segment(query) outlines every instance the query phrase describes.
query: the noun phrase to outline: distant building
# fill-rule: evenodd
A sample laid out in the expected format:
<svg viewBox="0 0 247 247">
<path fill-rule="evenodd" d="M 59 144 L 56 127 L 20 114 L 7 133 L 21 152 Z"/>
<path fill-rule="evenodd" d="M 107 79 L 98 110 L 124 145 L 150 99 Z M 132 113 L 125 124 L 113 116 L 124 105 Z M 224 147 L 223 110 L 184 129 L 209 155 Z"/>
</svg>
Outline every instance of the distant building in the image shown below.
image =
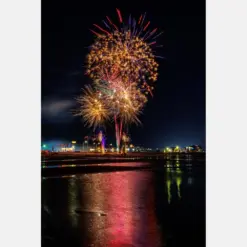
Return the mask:
<svg viewBox="0 0 247 247">
<path fill-rule="evenodd" d="M 50 140 L 52 141 L 48 141 L 42 142 L 41 146 L 41 150 L 43 151 L 58 152 L 66 152 L 77 151 L 77 152 L 81 150 L 81 144 L 77 143 L 76 141 L 72 141 L 56 140 Z"/>
<path fill-rule="evenodd" d="M 203 152 L 203 150 L 201 146 L 197 145 L 192 145 L 187 147 L 186 148 L 187 152 Z"/>
</svg>

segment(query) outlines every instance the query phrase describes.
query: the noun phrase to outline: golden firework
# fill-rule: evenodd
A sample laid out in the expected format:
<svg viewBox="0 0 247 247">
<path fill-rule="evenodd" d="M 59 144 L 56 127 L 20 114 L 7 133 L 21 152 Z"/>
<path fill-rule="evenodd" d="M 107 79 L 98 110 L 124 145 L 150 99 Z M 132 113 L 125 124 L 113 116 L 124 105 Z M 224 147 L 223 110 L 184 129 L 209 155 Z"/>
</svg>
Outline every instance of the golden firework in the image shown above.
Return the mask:
<svg viewBox="0 0 247 247">
<path fill-rule="evenodd" d="M 97 79 L 101 80 L 105 78 L 102 77 L 111 76 L 120 77 L 123 82 L 131 81 L 138 82 L 139 86 L 143 85 L 147 92 L 153 89 L 148 88 L 148 82 L 153 82 L 157 80 L 158 72 L 158 63 L 156 63 L 155 58 L 149 45 L 141 39 L 137 37 L 133 37 L 127 32 L 123 32 L 116 31 L 109 35 L 102 35 L 97 38 L 96 42 L 92 45 L 88 56 L 86 60 L 87 68 L 86 73 L 93 79 Z"/>
<path fill-rule="evenodd" d="M 88 127 L 92 127 L 95 129 L 97 126 L 104 125 L 105 121 L 109 120 L 109 109 L 107 108 L 107 104 L 105 104 L 105 103 L 96 91 L 92 87 L 87 85 L 83 90 L 83 94 L 79 97 L 77 98 L 77 102 L 78 102 L 80 106 L 76 113 L 74 114 L 77 116 L 82 116 L 85 123 Z"/>
</svg>

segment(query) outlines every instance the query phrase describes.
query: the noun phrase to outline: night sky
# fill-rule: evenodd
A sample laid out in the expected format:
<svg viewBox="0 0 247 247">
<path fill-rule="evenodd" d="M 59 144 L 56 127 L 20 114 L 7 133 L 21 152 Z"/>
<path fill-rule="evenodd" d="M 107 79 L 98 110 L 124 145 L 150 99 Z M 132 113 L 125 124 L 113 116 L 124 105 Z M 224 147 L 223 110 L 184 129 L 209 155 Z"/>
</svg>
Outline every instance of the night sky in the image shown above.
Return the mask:
<svg viewBox="0 0 247 247">
<path fill-rule="evenodd" d="M 84 136 L 92 134 L 92 130 L 85 128 L 80 117 L 74 117 L 70 111 L 76 107 L 75 97 L 81 93 L 81 87 L 91 82 L 84 74 L 83 64 L 88 51 L 86 47 L 92 43 L 94 36 L 89 30 L 94 23 L 100 24 L 106 15 L 117 21 L 116 7 L 120 9 L 124 17 L 129 16 L 130 13 L 137 18 L 143 13 L 147 11 L 147 17 L 151 22 L 151 27 L 157 27 L 165 32 L 159 37 L 158 43 L 164 46 L 156 49 L 159 55 L 165 57 L 163 60 L 159 59 L 159 76 L 155 86 L 154 97 L 150 97 L 143 114 L 140 118 L 143 125 L 136 128 L 133 124 L 129 130 L 133 143 L 154 148 L 175 145 L 185 146 L 192 144 L 198 144 L 205 147 L 205 2 L 200 0 L 186 1 L 145 1 L 119 1 L 114 5 L 108 1 L 85 1 L 42 1 L 42 136 L 42 140 L 82 140 Z M 114 139 L 113 125 L 107 127 L 107 141 L 112 142 Z"/>
</svg>

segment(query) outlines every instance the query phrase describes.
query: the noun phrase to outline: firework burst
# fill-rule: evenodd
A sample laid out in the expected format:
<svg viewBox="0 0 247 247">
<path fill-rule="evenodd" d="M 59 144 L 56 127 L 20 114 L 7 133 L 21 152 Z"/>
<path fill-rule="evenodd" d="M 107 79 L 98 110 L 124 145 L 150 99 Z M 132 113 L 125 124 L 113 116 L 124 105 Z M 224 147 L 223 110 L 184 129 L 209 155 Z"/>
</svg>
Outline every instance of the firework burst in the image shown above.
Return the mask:
<svg viewBox="0 0 247 247">
<path fill-rule="evenodd" d="M 147 101 L 147 97 L 138 89 L 135 83 L 131 83 L 127 84 L 127 85 L 120 80 L 115 80 L 115 81 L 96 83 L 95 87 L 98 91 L 99 95 L 104 98 L 104 102 L 108 105 L 109 113 L 110 115 L 122 120 L 123 124 L 128 124 L 132 123 L 139 124 L 141 123 L 138 117 L 142 112 L 144 106 Z"/>
<path fill-rule="evenodd" d="M 104 125 L 105 122 L 109 120 L 110 115 L 109 114 L 109 110 L 106 105 L 97 92 L 92 87 L 87 85 L 83 90 L 83 94 L 79 97 L 76 99 L 80 106 L 78 110 L 76 111 L 75 116 L 82 116 L 86 126 L 95 128 L 98 126 Z"/>
<path fill-rule="evenodd" d="M 86 74 L 95 80 L 104 80 L 110 77 L 115 79 L 119 78 L 126 83 L 130 81 L 137 83 L 139 88 L 147 94 L 150 93 L 152 96 L 152 91 L 154 88 L 152 84 L 157 80 L 158 74 L 158 64 L 156 61 L 156 57 L 153 52 L 156 44 L 156 39 L 162 34 L 157 32 L 157 28 L 149 29 L 150 21 L 145 21 L 146 14 L 140 16 L 138 22 L 133 18 L 129 17 L 127 24 L 124 24 L 120 10 L 117 9 L 118 19 L 119 17 L 120 27 L 114 24 L 109 17 L 103 22 L 107 29 L 105 29 L 94 23 L 94 27 L 98 29 L 100 33 L 93 31 L 93 33 L 97 36 L 96 40 L 92 46 L 86 60 L 87 67 Z"/>
<path fill-rule="evenodd" d="M 116 79 L 121 78 L 122 82 L 128 83 L 128 81 L 134 81 L 144 90 L 151 93 L 153 89 L 152 82 L 156 82 L 158 75 L 158 63 L 156 62 L 150 46 L 141 39 L 137 37 L 131 37 L 128 31 L 124 33 L 120 33 L 119 31 L 115 31 L 111 36 L 102 36 L 98 37 L 94 45 L 91 46 L 91 49 L 86 61 L 87 65 L 86 73 L 93 79 L 97 79 L 101 80 L 110 77 Z"/>
</svg>

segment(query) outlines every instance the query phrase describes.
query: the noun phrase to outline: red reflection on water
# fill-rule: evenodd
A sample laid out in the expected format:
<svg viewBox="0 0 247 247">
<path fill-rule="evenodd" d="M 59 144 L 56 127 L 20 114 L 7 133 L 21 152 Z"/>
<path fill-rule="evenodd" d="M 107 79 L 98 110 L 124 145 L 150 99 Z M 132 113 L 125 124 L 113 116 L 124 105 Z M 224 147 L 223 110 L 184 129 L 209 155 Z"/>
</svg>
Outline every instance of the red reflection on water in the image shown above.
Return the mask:
<svg viewBox="0 0 247 247">
<path fill-rule="evenodd" d="M 86 175 L 83 179 L 83 191 L 85 204 L 83 205 L 84 210 L 91 210 L 91 214 L 89 213 L 83 217 L 85 225 L 83 231 L 87 231 L 86 237 L 83 233 L 83 243 L 94 246 L 141 246 L 154 247 L 159 246 L 159 241 L 160 237 L 157 225 L 154 209 L 154 197 L 153 178 L 151 172 L 131 171 L 126 172 L 121 172 L 103 173 Z"/>
</svg>

